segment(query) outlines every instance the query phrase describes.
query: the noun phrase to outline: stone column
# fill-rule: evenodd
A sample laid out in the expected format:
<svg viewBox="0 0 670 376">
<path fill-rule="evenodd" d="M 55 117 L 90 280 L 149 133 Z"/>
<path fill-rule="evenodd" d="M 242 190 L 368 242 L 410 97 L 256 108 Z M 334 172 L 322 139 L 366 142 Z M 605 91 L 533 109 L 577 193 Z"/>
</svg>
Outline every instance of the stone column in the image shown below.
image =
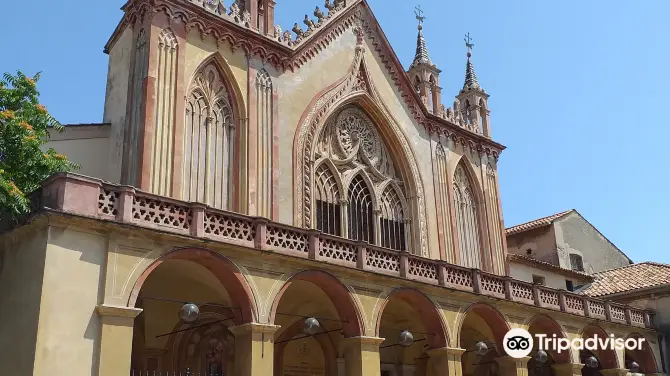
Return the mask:
<svg viewBox="0 0 670 376">
<path fill-rule="evenodd" d="M 343 358 L 337 358 L 337 376 L 346 376 L 345 359 Z"/>
<path fill-rule="evenodd" d="M 379 346 L 384 340 L 383 338 L 371 337 L 352 337 L 343 339 L 343 344 L 345 363 L 346 376 L 380 376 L 380 365 Z"/>
<path fill-rule="evenodd" d="M 249 323 L 229 328 L 235 337 L 235 374 L 238 376 L 261 376 L 272 375 L 274 371 L 274 334 L 280 327 L 276 325 L 268 325 L 253 323 Z"/>
<path fill-rule="evenodd" d="M 440 376 L 444 375 L 455 376 L 462 376 L 462 368 L 461 357 L 465 350 L 466 349 L 443 347 L 429 350 L 427 352 L 430 358 L 429 358 L 427 370 L 427 375 Z"/>
<path fill-rule="evenodd" d="M 631 372 L 627 369 L 620 369 L 614 368 L 616 369 L 605 369 L 600 371 L 600 373 L 604 376 L 626 376 Z"/>
<path fill-rule="evenodd" d="M 409 365 L 403 364 L 399 366 L 401 373 L 400 372 L 400 376 L 414 376 L 416 367 L 413 365 Z"/>
<path fill-rule="evenodd" d="M 100 348 L 99 357 L 99 376 L 108 376 L 125 375 L 129 374 L 131 365 L 133 330 L 134 319 L 142 312 L 142 309 L 122 306 L 100 305 L 96 309 L 101 318 Z"/>
<path fill-rule="evenodd" d="M 582 376 L 582 369 L 585 364 L 562 363 L 564 364 L 556 364 L 552 365 L 553 371 L 554 369 L 555 376 Z"/>
<path fill-rule="evenodd" d="M 531 357 L 515 358 L 508 356 L 503 356 L 495 359 L 498 364 L 499 368 L 498 376 L 528 376 L 528 371 L 527 364 Z"/>
</svg>

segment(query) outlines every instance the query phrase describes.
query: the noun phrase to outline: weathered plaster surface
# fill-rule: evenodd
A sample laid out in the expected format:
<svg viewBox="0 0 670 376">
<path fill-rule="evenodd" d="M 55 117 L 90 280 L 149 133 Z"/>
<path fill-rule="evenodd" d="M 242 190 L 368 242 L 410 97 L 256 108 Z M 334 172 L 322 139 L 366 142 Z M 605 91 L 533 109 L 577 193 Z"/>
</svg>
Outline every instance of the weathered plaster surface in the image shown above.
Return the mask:
<svg viewBox="0 0 670 376">
<path fill-rule="evenodd" d="M 606 270 L 626 266 L 630 264 L 627 257 L 592 226 L 579 215 L 574 212 L 558 220 L 554 224 L 555 229 L 557 248 L 557 253 L 561 267 L 570 268 L 570 254 L 578 254 L 582 256 L 585 270 L 588 273 L 595 273 Z"/>
<path fill-rule="evenodd" d="M 20 240 L 15 243 L 7 242 L 0 251 L 0 306 L 3 312 L 0 322 L 0 364 L 5 371 L 11 370 L 16 375 L 32 375 L 35 359 L 38 331 L 38 325 L 40 310 L 40 299 L 42 292 L 47 239 L 47 230 L 42 230 L 28 234 L 24 233 Z"/>
<path fill-rule="evenodd" d="M 95 308 L 101 300 L 103 292 L 102 284 L 106 259 L 107 244 L 105 236 L 79 229 L 70 228 L 50 227 L 46 249 L 44 280 L 41 296 L 34 374 L 95 374 L 97 370 L 98 349 L 100 334 L 100 319 Z"/>
<path fill-rule="evenodd" d="M 121 176 L 121 165 L 123 150 L 124 127 L 126 126 L 126 108 L 127 104 L 131 57 L 134 45 L 132 28 L 128 27 L 123 32 L 117 42 L 109 52 L 109 63 L 103 121 L 112 124 L 112 128 L 109 139 L 109 145 L 102 156 L 106 159 L 107 167 L 94 176 L 98 177 L 102 174 L 106 174 L 109 180 L 116 183 L 120 182 Z"/>
</svg>

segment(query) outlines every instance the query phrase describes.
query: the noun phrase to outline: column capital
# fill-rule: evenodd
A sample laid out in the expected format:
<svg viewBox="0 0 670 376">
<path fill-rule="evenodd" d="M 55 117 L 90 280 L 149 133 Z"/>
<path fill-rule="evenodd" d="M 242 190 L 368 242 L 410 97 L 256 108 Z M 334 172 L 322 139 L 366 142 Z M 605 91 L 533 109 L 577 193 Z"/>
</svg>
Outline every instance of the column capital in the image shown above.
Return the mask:
<svg viewBox="0 0 670 376">
<path fill-rule="evenodd" d="M 614 368 L 616 369 L 605 369 L 600 371 L 600 373 L 604 376 L 625 376 L 629 374 L 631 372 L 627 369 L 620 369 Z"/>
<path fill-rule="evenodd" d="M 129 318 L 133 319 L 139 315 L 143 310 L 143 309 L 131 307 L 121 306 L 103 304 L 96 307 L 96 310 L 100 316 L 120 317 L 125 318 Z"/>
<path fill-rule="evenodd" d="M 354 337 L 349 337 L 342 340 L 343 345 L 361 344 L 362 345 L 372 345 L 379 346 L 383 341 L 384 343 L 385 338 L 374 337 L 360 336 Z"/>
<path fill-rule="evenodd" d="M 467 350 L 459 348 L 441 347 L 443 348 L 436 348 L 428 350 L 425 352 L 430 356 L 428 357 L 434 358 L 442 356 L 455 356 L 459 357 Z"/>
<path fill-rule="evenodd" d="M 500 356 L 494 359 L 500 368 L 500 375 L 516 375 L 518 370 L 522 369 L 526 369 L 528 366 L 528 361 L 531 359 L 530 356 L 525 356 L 522 358 L 513 358 L 510 356 Z"/>
<path fill-rule="evenodd" d="M 561 364 L 556 364 L 552 365 L 552 369 L 553 368 L 557 376 L 581 376 L 582 369 L 584 366 L 584 364 L 574 363 L 563 363 Z"/>
<path fill-rule="evenodd" d="M 279 325 L 275 325 L 255 323 L 246 323 L 237 326 L 229 327 L 228 326 L 228 330 L 234 335 L 244 334 L 251 333 L 265 333 L 274 334 L 280 327 Z"/>
</svg>

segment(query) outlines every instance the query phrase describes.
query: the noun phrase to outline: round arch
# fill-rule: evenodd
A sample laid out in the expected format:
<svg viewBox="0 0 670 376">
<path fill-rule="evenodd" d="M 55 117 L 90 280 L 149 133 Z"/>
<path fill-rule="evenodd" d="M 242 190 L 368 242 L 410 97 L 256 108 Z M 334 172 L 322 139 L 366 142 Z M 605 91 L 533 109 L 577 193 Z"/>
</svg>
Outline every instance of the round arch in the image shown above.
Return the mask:
<svg viewBox="0 0 670 376">
<path fill-rule="evenodd" d="M 283 357 L 288 341 L 295 337 L 303 334 L 302 322 L 298 321 L 286 329 L 274 342 L 276 343 L 274 347 L 275 356 L 274 361 L 274 375 L 280 375 L 283 364 Z M 337 350 L 331 339 L 331 337 L 326 335 L 309 337 L 314 339 L 319 345 L 323 353 L 326 367 L 325 376 L 333 376 L 337 375 L 337 365 L 336 360 L 338 357 Z"/>
<path fill-rule="evenodd" d="M 457 344 L 460 345 L 462 327 L 468 313 L 472 312 L 476 314 L 486 321 L 493 334 L 496 346 L 501 346 L 505 335 L 510 329 L 509 323 L 499 310 L 485 303 L 473 303 L 463 312 L 458 323 Z"/>
<path fill-rule="evenodd" d="M 629 355 L 635 361 L 640 365 L 641 370 L 640 372 L 645 374 L 656 373 L 660 372 L 657 366 L 657 362 L 652 350 L 649 345 L 645 337 L 638 333 L 635 332 L 628 335 L 626 339 L 644 339 L 644 341 L 641 341 L 642 345 L 641 349 L 633 350 L 626 350 L 626 354 Z"/>
<path fill-rule="evenodd" d="M 277 310 L 282 297 L 293 282 L 298 281 L 310 282 L 320 288 L 329 298 L 337 311 L 340 320 L 342 320 L 342 329 L 345 337 L 349 337 L 364 336 L 365 331 L 361 313 L 346 287 L 338 278 L 327 272 L 318 270 L 305 270 L 297 273 L 290 277 L 284 284 L 275 297 L 272 304 L 269 317 L 269 322 L 274 324 Z"/>
<path fill-rule="evenodd" d="M 603 369 L 614 369 L 619 367 L 618 357 L 615 350 L 611 349 L 605 349 L 601 350 L 593 350 L 594 354 L 598 359 Z M 585 339 L 594 337 L 599 338 L 609 338 L 609 336 L 603 328 L 596 324 L 589 324 L 581 330 L 580 336 Z"/>
<path fill-rule="evenodd" d="M 385 297 L 377 315 L 376 322 L 375 335 L 379 337 L 381 328 L 381 324 L 384 311 L 387 305 L 393 298 L 397 298 L 403 301 L 412 307 L 418 315 L 419 319 L 425 328 L 430 334 L 427 339 L 430 348 L 448 347 L 449 339 L 448 329 L 444 323 L 436 305 L 424 294 L 417 290 L 410 288 L 399 288 L 394 290 Z"/>
<path fill-rule="evenodd" d="M 559 323 L 549 316 L 542 314 L 537 314 L 530 319 L 527 326 L 530 333 L 538 332 L 544 334 L 549 338 L 555 335 L 558 338 L 568 338 L 567 335 Z M 555 363 L 573 363 L 572 351 L 564 351 L 560 353 L 552 350 L 548 350 L 551 354 L 552 358 Z"/>
<path fill-rule="evenodd" d="M 210 250 L 201 248 L 181 248 L 169 252 L 162 255 L 148 266 L 137 279 L 129 297 L 128 306 L 135 307 L 139 294 L 144 283 L 150 274 L 160 265 L 168 260 L 181 260 L 193 262 L 204 267 L 208 270 L 217 278 L 228 293 L 235 307 L 240 313 L 233 321 L 238 324 L 254 322 L 256 317 L 256 308 L 254 296 L 244 276 L 237 266 L 228 258 L 220 254 Z"/>
<path fill-rule="evenodd" d="M 367 85 L 367 91 L 355 89 L 355 83 L 360 74 L 367 76 L 362 50 L 357 52 L 354 61 L 345 75 L 316 95 L 305 109 L 296 129 L 293 152 L 294 160 L 294 190 L 297 194 L 294 203 L 294 221 L 297 226 L 306 227 L 314 227 L 311 216 L 312 206 L 312 180 L 311 173 L 313 154 L 319 135 L 329 119 L 342 107 L 352 104 L 359 106 L 373 122 L 388 151 L 394 156 L 396 171 L 407 187 L 406 197 L 416 197 L 410 205 L 411 210 L 408 214 L 416 225 L 411 228 L 413 248 L 423 255 L 428 255 L 428 249 L 425 200 L 423 182 L 419 174 L 418 162 L 407 138 L 398 122 L 394 120 L 372 84 Z M 366 77 L 366 82 L 371 83 L 370 77 Z"/>
</svg>

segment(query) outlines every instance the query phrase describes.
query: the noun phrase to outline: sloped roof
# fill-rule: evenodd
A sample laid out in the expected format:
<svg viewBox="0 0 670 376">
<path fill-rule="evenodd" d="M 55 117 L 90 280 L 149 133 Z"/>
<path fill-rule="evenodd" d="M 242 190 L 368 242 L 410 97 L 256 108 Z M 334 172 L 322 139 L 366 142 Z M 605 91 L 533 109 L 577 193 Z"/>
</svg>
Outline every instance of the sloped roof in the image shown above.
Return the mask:
<svg viewBox="0 0 670 376">
<path fill-rule="evenodd" d="M 588 281 L 593 281 L 594 277 L 585 273 L 568 269 L 543 261 L 532 258 L 524 255 L 516 254 L 508 254 L 507 258 L 509 262 L 521 263 L 527 265 L 559 274 Z"/>
<path fill-rule="evenodd" d="M 596 297 L 613 294 L 660 286 L 666 284 L 670 284 L 670 265 L 661 263 L 651 262 L 644 262 L 619 268 L 608 270 L 593 274 L 596 278 L 593 283 L 582 291 L 582 293 L 589 296 Z"/>
<path fill-rule="evenodd" d="M 576 210 L 573 209 L 570 209 L 570 210 L 558 213 L 545 217 L 537 219 L 521 224 L 510 227 L 505 229 L 506 235 L 511 235 L 523 232 L 542 227 L 547 226 L 551 224 L 557 219 L 562 217 Z"/>
</svg>

